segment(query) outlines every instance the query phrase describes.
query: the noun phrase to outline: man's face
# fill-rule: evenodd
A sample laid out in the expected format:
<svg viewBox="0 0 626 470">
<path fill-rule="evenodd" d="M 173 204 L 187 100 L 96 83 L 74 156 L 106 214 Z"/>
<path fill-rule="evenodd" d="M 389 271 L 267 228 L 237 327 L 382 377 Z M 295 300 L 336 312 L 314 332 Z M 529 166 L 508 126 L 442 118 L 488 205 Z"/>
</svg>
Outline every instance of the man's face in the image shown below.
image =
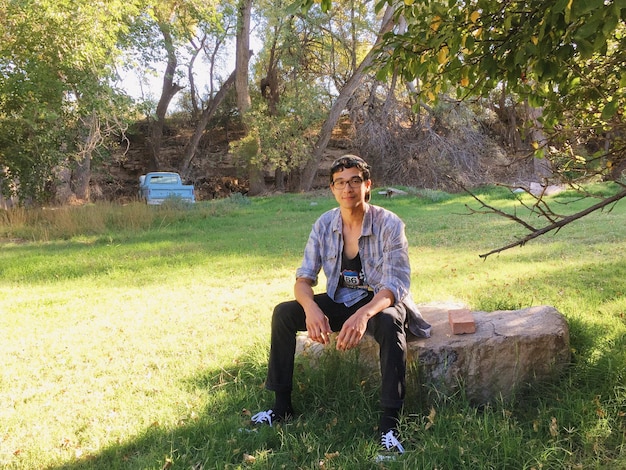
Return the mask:
<svg viewBox="0 0 626 470">
<path fill-rule="evenodd" d="M 371 180 L 363 181 L 362 174 L 358 168 L 354 167 L 352 168 L 346 168 L 333 174 L 333 182 L 330 187 L 340 207 L 353 208 L 364 204 L 366 196 L 370 188 Z"/>
</svg>

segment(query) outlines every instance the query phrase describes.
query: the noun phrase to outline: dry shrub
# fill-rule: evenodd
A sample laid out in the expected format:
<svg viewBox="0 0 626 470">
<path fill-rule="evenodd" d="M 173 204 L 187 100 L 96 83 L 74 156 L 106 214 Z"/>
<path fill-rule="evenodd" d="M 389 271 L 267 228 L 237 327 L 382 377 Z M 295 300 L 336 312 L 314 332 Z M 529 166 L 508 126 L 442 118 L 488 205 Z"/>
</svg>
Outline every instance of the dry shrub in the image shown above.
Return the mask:
<svg viewBox="0 0 626 470">
<path fill-rule="evenodd" d="M 55 239 L 69 239 L 76 236 L 93 235 L 99 235 L 111 232 L 146 230 L 158 220 L 168 216 L 172 218 L 180 217 L 176 208 L 167 209 L 155 208 L 139 203 L 135 203 L 123 206 L 112 203 L 100 203 L 81 206 L 67 206 L 28 208 L 18 207 L 3 211 L 0 215 L 0 236 L 35 241 L 49 241 Z"/>
<path fill-rule="evenodd" d="M 27 218 L 28 214 L 26 209 L 22 207 L 12 207 L 4 210 L 0 210 L 0 226 L 4 231 L 9 227 L 20 227 L 24 226 L 27 222 Z"/>
<path fill-rule="evenodd" d="M 136 202 L 120 206 L 113 204 L 99 204 L 103 212 L 101 217 L 106 220 L 106 224 L 109 229 L 116 231 L 135 231 L 146 230 L 152 226 L 157 216 L 157 208 L 151 207 L 144 203 L 140 202 Z M 175 212 L 175 208 L 170 211 Z"/>
<path fill-rule="evenodd" d="M 488 110 L 480 110 L 484 113 L 480 117 L 465 103 L 442 103 L 433 109 L 422 108 L 422 113 L 418 116 L 407 106 L 396 102 L 390 107 L 388 96 L 384 104 L 371 99 L 359 102 L 368 105 L 352 109 L 351 114 L 355 128 L 354 144 L 367 159 L 380 169 L 377 179 L 384 184 L 394 184 L 451 191 L 459 189 L 455 181 L 467 186 L 515 180 L 520 170 L 506 154 L 502 147 L 483 130 L 485 119 L 493 119 Z"/>
</svg>

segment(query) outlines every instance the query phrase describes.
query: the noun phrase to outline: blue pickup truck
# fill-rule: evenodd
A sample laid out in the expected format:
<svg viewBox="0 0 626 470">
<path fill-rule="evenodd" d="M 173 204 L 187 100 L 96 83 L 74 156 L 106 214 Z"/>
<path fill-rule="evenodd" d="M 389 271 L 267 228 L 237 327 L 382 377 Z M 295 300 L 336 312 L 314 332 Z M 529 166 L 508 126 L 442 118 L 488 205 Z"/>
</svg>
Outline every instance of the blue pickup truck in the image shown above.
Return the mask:
<svg viewBox="0 0 626 470">
<path fill-rule="evenodd" d="M 180 200 L 191 203 L 195 203 L 195 190 L 193 185 L 184 185 L 179 174 L 172 172 L 151 172 L 140 176 L 139 181 L 139 198 L 150 205 L 160 205 L 169 198 L 173 200 Z"/>
</svg>

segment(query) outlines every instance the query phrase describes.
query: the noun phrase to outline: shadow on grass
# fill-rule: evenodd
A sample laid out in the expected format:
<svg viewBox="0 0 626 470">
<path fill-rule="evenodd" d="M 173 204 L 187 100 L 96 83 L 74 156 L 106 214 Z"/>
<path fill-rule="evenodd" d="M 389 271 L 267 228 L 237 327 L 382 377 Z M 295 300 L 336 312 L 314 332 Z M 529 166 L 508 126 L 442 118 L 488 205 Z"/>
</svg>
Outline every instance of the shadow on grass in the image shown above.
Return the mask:
<svg viewBox="0 0 626 470">
<path fill-rule="evenodd" d="M 255 265 L 263 266 L 272 261 L 274 265 L 281 260 L 291 261 L 287 255 L 293 251 L 294 265 L 300 254 L 281 242 L 281 237 L 276 234 L 266 240 L 262 237 L 251 238 L 249 234 L 215 233 L 198 231 L 193 233 L 179 230 L 156 231 L 111 240 L 108 236 L 99 237 L 90 242 L 72 241 L 58 241 L 46 244 L 27 244 L 3 247 L 0 257 L 0 276 L 4 282 L 21 282 L 26 281 L 30 284 L 49 283 L 51 279 L 57 281 L 87 278 L 107 278 L 112 271 L 139 273 L 143 271 L 159 274 L 177 268 L 191 268 L 217 262 L 222 258 L 230 264 L 239 263 L 246 268 Z M 142 276 L 144 283 L 147 276 Z"/>
<path fill-rule="evenodd" d="M 113 470 L 117 469 L 220 468 L 238 468 L 242 465 L 253 468 L 293 468 L 308 467 L 330 457 L 359 455 L 376 441 L 375 429 L 378 422 L 378 398 L 379 384 L 368 377 L 367 370 L 360 365 L 353 354 L 332 353 L 323 356 L 318 367 L 312 367 L 305 359 L 297 358 L 293 399 L 297 415 L 293 420 L 272 426 L 255 427 L 250 424 L 250 415 L 271 406 L 273 395 L 262 388 L 267 365 L 251 357 L 239 359 L 237 366 L 227 369 L 207 371 L 200 375 L 181 381 L 181 387 L 204 391 L 208 396 L 208 407 L 198 416 L 193 416 L 171 429 L 153 426 L 131 441 L 111 445 L 99 452 L 68 463 L 47 468 L 62 470 L 102 469 Z M 363 468 L 344 462 L 340 468 Z"/>
</svg>

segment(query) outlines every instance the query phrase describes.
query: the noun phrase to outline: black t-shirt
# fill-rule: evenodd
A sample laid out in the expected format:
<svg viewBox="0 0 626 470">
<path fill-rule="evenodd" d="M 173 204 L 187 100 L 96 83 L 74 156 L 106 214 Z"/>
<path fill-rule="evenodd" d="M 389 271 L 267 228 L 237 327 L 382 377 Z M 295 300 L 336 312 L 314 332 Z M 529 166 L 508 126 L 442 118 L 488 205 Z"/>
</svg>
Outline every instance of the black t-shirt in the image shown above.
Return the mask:
<svg viewBox="0 0 626 470">
<path fill-rule="evenodd" d="M 368 287 L 365 283 L 365 277 L 362 268 L 361 260 L 359 253 L 354 259 L 348 259 L 343 252 L 342 255 L 342 260 L 341 271 L 339 281 L 339 286 L 356 289 L 368 289 Z"/>
</svg>

